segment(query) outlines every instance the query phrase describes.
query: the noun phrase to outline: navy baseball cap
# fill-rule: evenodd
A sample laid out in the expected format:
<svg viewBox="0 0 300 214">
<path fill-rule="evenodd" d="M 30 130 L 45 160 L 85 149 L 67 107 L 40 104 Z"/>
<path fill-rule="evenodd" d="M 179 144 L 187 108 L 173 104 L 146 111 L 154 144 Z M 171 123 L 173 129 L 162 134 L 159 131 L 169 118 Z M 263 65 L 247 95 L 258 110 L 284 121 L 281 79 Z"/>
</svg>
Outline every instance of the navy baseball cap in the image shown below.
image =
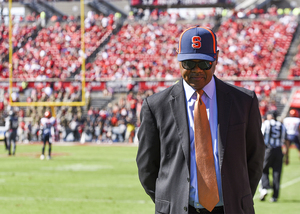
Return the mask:
<svg viewBox="0 0 300 214">
<path fill-rule="evenodd" d="M 215 33 L 210 29 L 205 27 L 195 26 L 185 30 L 181 35 L 179 41 L 178 53 L 177 57 L 178 61 L 191 60 L 196 59 L 203 60 L 214 61 L 216 60 L 217 52 L 217 39 Z"/>
</svg>

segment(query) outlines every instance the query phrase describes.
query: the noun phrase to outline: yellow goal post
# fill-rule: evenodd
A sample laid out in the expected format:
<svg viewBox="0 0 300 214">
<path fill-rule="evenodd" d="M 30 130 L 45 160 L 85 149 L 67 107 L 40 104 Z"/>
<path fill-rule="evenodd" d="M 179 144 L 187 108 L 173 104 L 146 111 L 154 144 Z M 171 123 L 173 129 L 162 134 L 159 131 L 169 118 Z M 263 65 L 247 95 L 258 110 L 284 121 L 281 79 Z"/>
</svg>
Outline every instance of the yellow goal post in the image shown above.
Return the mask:
<svg viewBox="0 0 300 214">
<path fill-rule="evenodd" d="M 12 41 L 12 16 L 11 12 L 12 4 L 12 0 L 9 0 L 9 54 L 9 98 L 10 106 L 15 107 L 26 106 L 24 107 L 31 106 L 38 106 L 45 107 L 43 106 L 51 107 L 52 112 L 55 116 L 54 107 L 63 106 L 83 106 L 86 104 L 85 95 L 85 61 L 84 54 L 82 54 L 81 76 L 81 86 L 82 94 L 81 101 L 75 102 L 21 102 L 13 102 L 12 98 L 13 88 L 13 75 L 12 56 L 13 52 Z M 81 14 L 81 47 L 82 53 L 85 53 L 85 48 L 84 35 L 85 31 L 84 27 L 84 0 L 80 0 Z"/>
</svg>

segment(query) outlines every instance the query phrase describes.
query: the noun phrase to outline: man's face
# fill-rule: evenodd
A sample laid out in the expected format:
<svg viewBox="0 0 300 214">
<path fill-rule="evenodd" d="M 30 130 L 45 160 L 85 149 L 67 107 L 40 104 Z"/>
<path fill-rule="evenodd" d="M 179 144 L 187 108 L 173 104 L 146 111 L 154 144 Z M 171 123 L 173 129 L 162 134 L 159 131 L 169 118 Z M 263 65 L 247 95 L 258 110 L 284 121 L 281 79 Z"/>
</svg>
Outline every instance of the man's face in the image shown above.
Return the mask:
<svg viewBox="0 0 300 214">
<path fill-rule="evenodd" d="M 196 90 L 200 90 L 201 89 L 210 82 L 213 76 L 218 59 L 218 51 L 217 54 L 216 61 L 212 62 L 212 67 L 208 70 L 203 70 L 198 67 L 198 63 L 193 69 L 190 70 L 186 69 L 182 66 L 182 62 L 179 62 L 180 67 L 181 75 L 186 82 L 192 87 Z M 203 60 L 189 60 L 191 61 L 196 62 L 200 62 Z"/>
</svg>

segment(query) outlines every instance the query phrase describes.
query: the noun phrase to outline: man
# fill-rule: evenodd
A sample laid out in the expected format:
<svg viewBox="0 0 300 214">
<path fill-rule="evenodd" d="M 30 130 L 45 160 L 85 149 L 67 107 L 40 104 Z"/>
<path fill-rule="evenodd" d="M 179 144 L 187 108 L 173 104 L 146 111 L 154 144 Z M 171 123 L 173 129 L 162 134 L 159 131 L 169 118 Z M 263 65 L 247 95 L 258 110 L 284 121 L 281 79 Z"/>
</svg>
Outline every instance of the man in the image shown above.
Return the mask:
<svg viewBox="0 0 300 214">
<path fill-rule="evenodd" d="M 217 41 L 215 33 L 207 28 L 196 26 L 184 31 L 181 35 L 179 41 L 178 59 L 182 77 L 176 84 L 163 91 L 144 99 L 141 112 L 141 124 L 138 132 L 139 146 L 136 160 L 138 168 L 139 177 L 142 185 L 155 204 L 155 213 L 185 214 L 190 213 L 254 213 L 253 202 L 253 197 L 262 174 L 263 161 L 265 148 L 261 129 L 261 117 L 258 106 L 258 101 L 254 92 L 225 83 L 217 78 L 214 74 L 218 60 Z M 204 137 L 211 138 L 206 145 L 210 147 L 210 164 L 213 160 L 212 166 L 206 167 L 207 158 L 198 158 L 203 154 L 209 153 L 204 149 L 195 149 L 195 142 L 204 142 L 198 135 L 210 129 L 210 134 Z M 203 128 L 203 132 L 199 128 L 198 114 L 207 118 L 202 120 L 209 122 L 208 127 Z M 202 111 L 194 111 L 195 102 L 200 108 L 205 106 L 204 115 Z M 205 178 L 206 171 L 210 171 L 210 177 L 214 186 Z M 206 200 L 206 193 L 210 195 L 212 199 Z M 194 133 L 194 121 L 197 126 Z M 199 169 L 204 166 L 208 169 Z M 202 94 L 200 99 L 198 94 Z"/>
<path fill-rule="evenodd" d="M 50 111 L 46 111 L 43 118 L 41 118 L 40 125 L 40 129 L 39 133 L 41 134 L 43 143 L 42 152 L 41 156 L 40 157 L 41 160 L 44 160 L 45 156 L 44 156 L 46 144 L 48 141 L 48 154 L 47 159 L 50 160 L 51 158 L 52 140 L 54 138 L 56 122 L 55 118 L 53 117 L 52 116 Z"/>
<path fill-rule="evenodd" d="M 286 128 L 281 122 L 276 120 L 277 115 L 276 111 L 272 111 L 267 113 L 267 119 L 263 123 L 262 127 L 262 131 L 264 136 L 264 141 L 266 146 L 264 162 L 263 169 L 263 173 L 261 181 L 262 188 L 260 191 L 260 201 L 264 201 L 266 196 L 268 192 L 267 189 L 270 189 L 269 170 L 271 167 L 273 171 L 272 176 L 273 174 L 273 195 L 270 201 L 276 203 L 279 195 L 281 173 L 282 167 L 283 157 L 282 148 L 283 144 L 288 144 L 286 133 Z"/>
<path fill-rule="evenodd" d="M 13 110 L 10 110 L 9 113 L 8 117 L 6 119 L 6 124 L 5 122 L 6 130 L 5 134 L 7 147 L 9 157 L 12 153 L 14 156 L 16 151 L 17 132 L 19 124 L 18 119 L 18 118 Z M 13 147 L 13 150 L 11 154 L 11 152 L 11 147 Z"/>
<path fill-rule="evenodd" d="M 299 139 L 300 121 L 299 114 L 298 110 L 294 109 L 291 109 L 289 112 L 289 117 L 284 118 L 283 123 L 287 130 L 287 139 L 289 140 L 289 144 L 286 147 L 286 154 L 285 161 L 287 165 L 289 162 L 289 148 L 291 143 L 294 143 L 297 148 L 299 159 L 300 157 L 300 143 Z"/>
</svg>

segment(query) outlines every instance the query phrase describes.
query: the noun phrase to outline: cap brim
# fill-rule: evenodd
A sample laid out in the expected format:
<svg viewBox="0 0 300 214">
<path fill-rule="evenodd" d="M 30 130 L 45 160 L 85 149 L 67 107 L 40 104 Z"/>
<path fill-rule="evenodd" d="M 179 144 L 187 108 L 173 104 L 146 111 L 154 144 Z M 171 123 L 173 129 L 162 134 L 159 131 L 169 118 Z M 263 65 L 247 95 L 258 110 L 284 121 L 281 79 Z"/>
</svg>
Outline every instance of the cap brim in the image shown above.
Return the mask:
<svg viewBox="0 0 300 214">
<path fill-rule="evenodd" d="M 191 60 L 200 60 L 215 61 L 216 57 L 216 54 L 204 54 L 198 53 L 194 53 L 192 54 L 178 54 L 177 57 L 178 61 Z"/>
</svg>

